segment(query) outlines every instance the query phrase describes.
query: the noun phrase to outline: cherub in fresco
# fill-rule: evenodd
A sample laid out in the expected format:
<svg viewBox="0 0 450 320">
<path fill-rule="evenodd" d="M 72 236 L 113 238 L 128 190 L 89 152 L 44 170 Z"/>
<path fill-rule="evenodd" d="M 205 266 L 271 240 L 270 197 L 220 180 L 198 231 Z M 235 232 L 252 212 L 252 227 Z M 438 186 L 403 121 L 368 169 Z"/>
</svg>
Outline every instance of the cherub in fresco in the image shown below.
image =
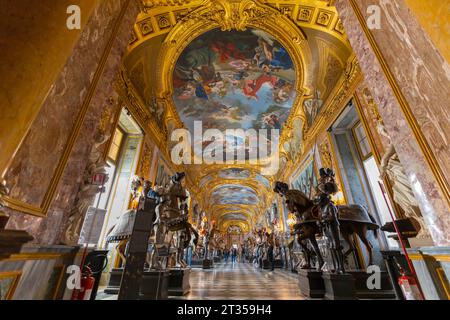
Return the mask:
<svg viewBox="0 0 450 320">
<path fill-rule="evenodd" d="M 182 89 L 182 90 L 181 94 L 177 96 L 178 99 L 183 100 L 188 100 L 194 97 L 195 96 L 196 86 L 191 82 L 187 82 L 189 83 L 186 83 Z"/>
<path fill-rule="evenodd" d="M 268 114 L 264 115 L 263 123 L 267 125 L 274 129 L 280 129 L 281 127 L 280 121 L 278 116 L 276 114 L 270 113 L 272 114 Z"/>
<path fill-rule="evenodd" d="M 274 88 L 273 93 L 273 98 L 276 103 L 280 103 L 280 104 L 288 101 L 291 95 L 292 89 L 292 84 L 285 81 L 281 79 L 279 79 L 279 80 Z"/>
<path fill-rule="evenodd" d="M 229 65 L 240 72 L 242 72 L 245 70 L 249 70 L 251 64 L 249 61 L 245 60 L 234 60 L 229 62 Z"/>
</svg>

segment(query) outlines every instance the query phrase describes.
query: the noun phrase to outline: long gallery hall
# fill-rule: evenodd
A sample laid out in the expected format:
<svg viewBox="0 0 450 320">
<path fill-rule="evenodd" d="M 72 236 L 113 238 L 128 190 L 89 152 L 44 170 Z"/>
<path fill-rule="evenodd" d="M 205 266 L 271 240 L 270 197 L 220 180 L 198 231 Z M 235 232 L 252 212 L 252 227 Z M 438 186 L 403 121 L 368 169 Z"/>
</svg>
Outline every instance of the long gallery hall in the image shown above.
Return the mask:
<svg viewBox="0 0 450 320">
<path fill-rule="evenodd" d="M 435 0 L 0 0 L 0 300 L 166 300 L 170 303 L 186 303 L 191 300 L 363 300 L 450 300 L 450 159 L 449 139 L 450 55 L 450 0 Z"/>
</svg>

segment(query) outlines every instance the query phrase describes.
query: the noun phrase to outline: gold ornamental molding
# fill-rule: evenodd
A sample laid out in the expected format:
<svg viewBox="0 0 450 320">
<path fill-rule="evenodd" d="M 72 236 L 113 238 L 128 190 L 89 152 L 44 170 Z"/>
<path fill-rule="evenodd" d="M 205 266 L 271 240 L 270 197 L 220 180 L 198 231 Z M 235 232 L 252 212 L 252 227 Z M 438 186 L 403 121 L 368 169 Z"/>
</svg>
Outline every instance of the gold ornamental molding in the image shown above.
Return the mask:
<svg viewBox="0 0 450 320">
<path fill-rule="evenodd" d="M 353 95 L 363 78 L 356 56 L 352 55 L 347 62 L 346 69 L 339 82 L 334 89 L 311 127 L 305 126 L 303 141 L 302 150 L 311 150 L 319 142 L 318 137 L 325 132 L 334 122 L 353 97 Z M 301 164 L 309 154 L 309 151 L 307 154 L 303 153 L 298 156 L 295 162 L 290 161 L 282 177 L 286 181 Z"/>
<path fill-rule="evenodd" d="M 169 33 L 173 27 L 192 12 L 210 2 L 212 0 L 141 0 L 142 4 L 141 8 L 141 13 L 132 32 L 132 37 L 129 46 L 129 51 L 131 51 L 153 37 Z M 327 33 L 338 39 L 350 49 L 351 47 L 349 43 L 342 23 L 334 5 L 334 0 L 260 0 L 258 2 L 274 9 L 290 20 L 299 27 L 312 29 Z M 237 2 L 233 0 L 223 2 Z"/>
<path fill-rule="evenodd" d="M 131 2 L 131 0 L 127 0 L 124 4 L 114 24 L 112 31 L 94 74 L 93 78 L 87 90 L 87 93 L 79 112 L 76 118 L 69 137 L 63 151 L 62 155 L 54 172 L 51 180 L 42 201 L 39 206 L 29 204 L 20 200 L 9 197 L 5 197 L 3 198 L 8 208 L 29 214 L 41 217 L 45 217 L 52 202 L 60 180 L 66 167 L 71 153 L 79 134 L 87 112 L 100 79 L 103 73 L 107 60 L 119 30 L 120 25 Z"/>
</svg>

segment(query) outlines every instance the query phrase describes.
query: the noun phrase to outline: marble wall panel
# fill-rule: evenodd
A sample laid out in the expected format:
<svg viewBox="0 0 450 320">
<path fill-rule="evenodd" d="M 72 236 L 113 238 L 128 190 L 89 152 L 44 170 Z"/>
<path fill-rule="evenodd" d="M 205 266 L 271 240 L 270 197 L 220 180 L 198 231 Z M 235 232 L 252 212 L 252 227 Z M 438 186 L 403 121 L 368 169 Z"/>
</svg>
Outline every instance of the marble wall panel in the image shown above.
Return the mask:
<svg viewBox="0 0 450 320">
<path fill-rule="evenodd" d="M 101 116 L 108 107 L 112 116 L 116 113 L 117 103 L 110 103 L 111 99 L 118 100 L 114 93 L 113 83 L 130 36 L 130 31 L 138 13 L 137 1 L 121 0 L 119 1 L 103 1 L 95 11 L 72 55 L 50 94 L 24 143 L 16 157 L 6 177 L 11 190 L 11 197 L 38 206 L 43 198 L 71 132 L 74 120 L 88 94 L 92 95 L 84 120 L 56 189 L 55 195 L 45 218 L 41 218 L 8 210 L 11 216 L 7 227 L 11 229 L 25 229 L 35 237 L 34 243 L 47 244 L 58 243 L 69 211 L 74 202 L 92 147 L 95 134 L 99 128 Z M 89 92 L 94 75 L 105 51 L 108 55 L 94 91 Z M 110 34 L 119 16 L 121 20 L 116 35 Z M 108 40 L 112 40 L 111 47 L 108 49 Z"/>
<path fill-rule="evenodd" d="M 429 226 L 435 243 L 442 246 L 450 244 L 450 214 L 444 186 L 449 180 L 450 169 L 448 141 L 450 134 L 448 107 L 448 99 L 450 87 L 450 75 L 448 65 L 408 10 L 403 0 L 397 1 L 375 0 L 336 0 L 335 4 L 338 10 L 350 42 L 359 60 L 366 82 L 370 87 L 388 132 L 393 139 L 398 155 L 406 170 L 412 184 L 422 212 Z M 366 12 L 369 5 L 378 5 L 381 9 L 381 30 L 370 30 L 375 43 L 370 43 L 366 32 L 361 25 L 351 3 L 356 5 L 365 25 Z M 439 175 L 435 175 L 431 169 L 430 159 L 425 156 L 424 150 L 416 138 L 416 134 L 423 135 L 426 143 L 437 162 L 443 178 L 439 183 Z M 410 124 L 417 122 L 419 131 L 414 131 Z M 402 107 L 408 106 L 411 113 L 402 111 Z M 378 57 L 375 50 L 379 50 Z M 388 77 L 388 72 L 392 77 Z"/>
</svg>

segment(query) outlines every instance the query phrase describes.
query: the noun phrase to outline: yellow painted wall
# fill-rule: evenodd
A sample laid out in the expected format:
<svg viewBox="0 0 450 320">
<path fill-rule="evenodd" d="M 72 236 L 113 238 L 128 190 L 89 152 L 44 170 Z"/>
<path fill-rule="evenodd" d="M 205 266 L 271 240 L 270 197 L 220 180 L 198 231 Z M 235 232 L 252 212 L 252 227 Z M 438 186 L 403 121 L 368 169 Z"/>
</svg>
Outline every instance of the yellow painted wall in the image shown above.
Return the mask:
<svg viewBox="0 0 450 320">
<path fill-rule="evenodd" d="M 53 83 L 62 69 L 81 33 L 79 30 L 67 30 L 66 21 L 69 16 L 66 12 L 69 5 L 79 5 L 81 9 L 82 27 L 86 24 L 91 13 L 101 0 L 1 0 L 0 5 L 0 149 L 0 175 L 1 177 L 14 153 L 29 129 Z"/>
<path fill-rule="evenodd" d="M 422 27 L 429 35 L 433 42 L 447 61 L 450 62 L 450 0 L 405 0 L 410 9 L 417 18 Z"/>
</svg>

